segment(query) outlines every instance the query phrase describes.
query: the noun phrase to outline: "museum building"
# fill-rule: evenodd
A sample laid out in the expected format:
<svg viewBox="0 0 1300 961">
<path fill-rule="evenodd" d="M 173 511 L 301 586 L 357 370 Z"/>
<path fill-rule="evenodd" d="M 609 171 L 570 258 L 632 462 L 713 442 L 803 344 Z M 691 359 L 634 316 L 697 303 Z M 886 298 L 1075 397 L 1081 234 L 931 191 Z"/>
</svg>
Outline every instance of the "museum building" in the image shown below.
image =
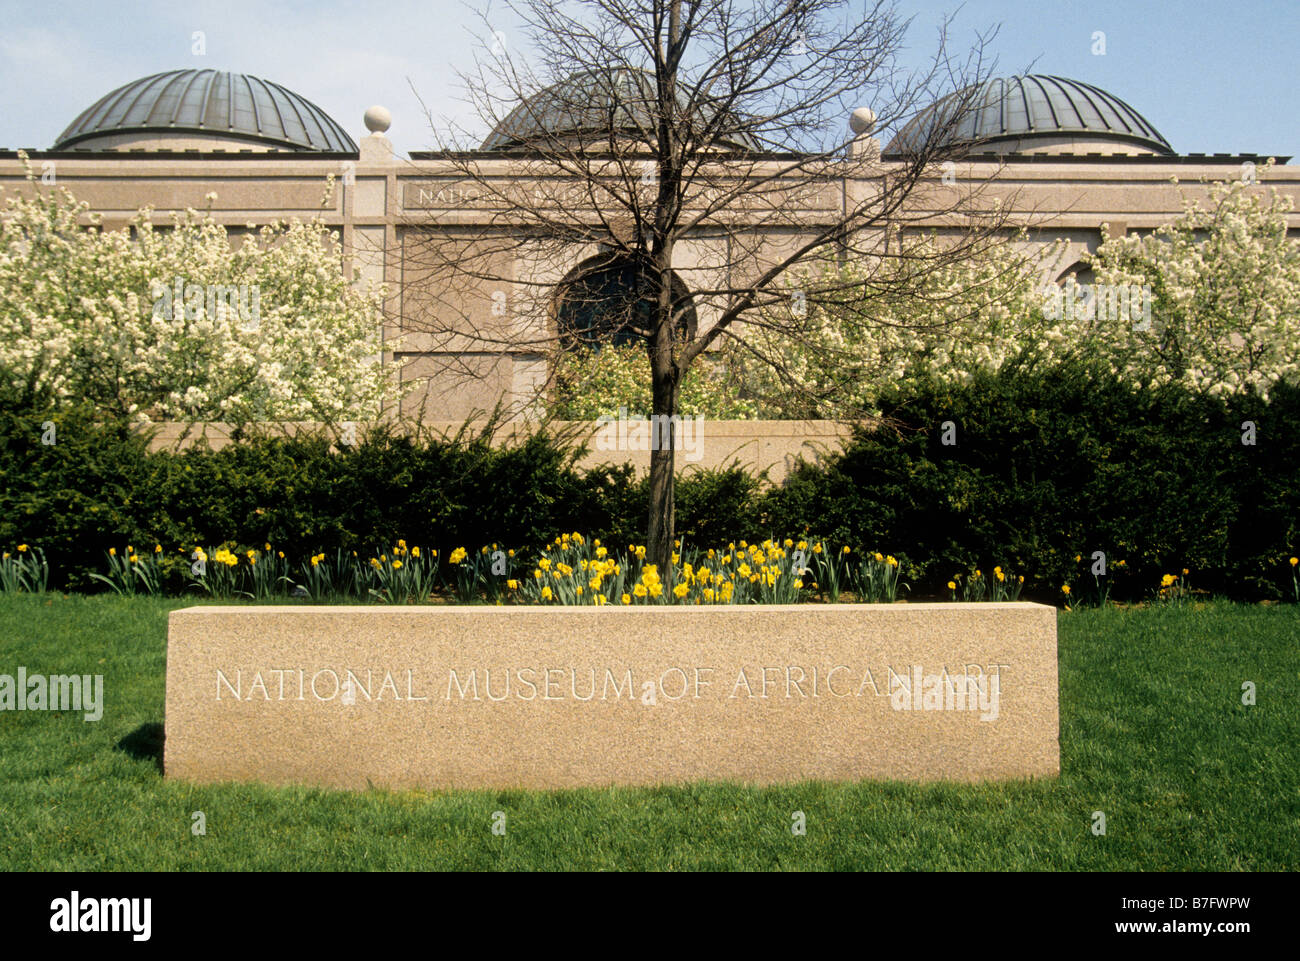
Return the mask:
<svg viewBox="0 0 1300 961">
<path fill-rule="evenodd" d="M 431 286 L 415 250 L 430 235 L 475 232 L 497 215 L 481 206 L 464 175 L 465 158 L 432 151 L 399 156 L 385 134 L 393 119 L 381 106 L 367 110 L 360 140 L 308 99 L 269 80 L 226 71 L 185 69 L 147 76 L 107 93 L 74 119 L 49 149 L 25 148 L 36 172 L 57 171 L 57 181 L 101 216 L 105 229 L 124 228 L 143 205 L 154 208 L 156 222 L 165 222 L 172 211 L 207 208 L 235 236 L 254 225 L 321 214 L 324 183 L 332 175 L 337 185 L 323 218 L 340 239 L 345 269 L 389 286 L 384 360 L 421 385 L 403 403 L 422 406 L 426 419 L 450 421 L 531 396 L 546 379 L 548 361 L 542 352 L 477 334 L 495 326 L 493 291 L 457 291 L 456 322 L 435 334 L 418 320 L 433 310 L 425 295 Z M 1079 259 L 1110 235 L 1150 231 L 1182 212 L 1182 191 L 1195 190 L 1197 181 L 1260 176 L 1272 156 L 1266 184 L 1295 198 L 1289 233 L 1300 237 L 1300 167 L 1270 153 L 1179 154 L 1150 121 L 1118 97 L 1083 82 L 1045 74 L 987 80 L 953 136 L 979 145 L 953 168 L 958 180 L 994 183 L 1023 210 L 1035 244 L 1066 243 L 1066 254 L 1053 268 L 1055 281 L 1082 269 Z M 575 90 L 556 87 L 519 104 L 485 139 L 471 160 L 485 176 L 517 176 L 519 158 L 540 123 L 548 136 L 589 136 L 581 113 L 557 108 L 574 102 Z M 846 119 L 854 137 L 849 150 L 864 151 L 883 169 L 900 162 L 911 140 L 944 113 L 942 100 L 919 114 L 882 147 L 866 110 Z M 592 243 L 552 252 L 543 269 L 559 299 L 568 285 L 582 282 L 600 247 Z M 807 200 L 798 217 L 812 230 L 857 190 L 855 175 Z M 692 288 L 692 270 L 708 271 L 709 240 L 684 244 L 678 274 L 687 292 Z M 0 150 L 0 185 L 7 190 L 26 190 L 23 167 L 15 148 Z M 552 328 L 559 322 L 556 310 L 542 305 L 518 323 Z M 633 100 L 645 79 L 619 78 Z M 726 148 L 739 154 L 758 148 L 739 137 Z M 619 97 L 617 83 L 591 97 Z M 621 105 L 594 103 L 592 117 Z M 700 324 L 709 323 L 708 308 L 700 305 Z"/>
</svg>

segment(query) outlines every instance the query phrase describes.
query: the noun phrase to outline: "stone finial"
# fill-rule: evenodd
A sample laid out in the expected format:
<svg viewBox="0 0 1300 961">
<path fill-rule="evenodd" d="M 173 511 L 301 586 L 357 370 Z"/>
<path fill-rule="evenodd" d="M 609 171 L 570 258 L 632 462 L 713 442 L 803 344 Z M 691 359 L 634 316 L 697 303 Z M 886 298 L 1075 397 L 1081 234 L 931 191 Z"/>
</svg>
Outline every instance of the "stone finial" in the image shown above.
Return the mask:
<svg viewBox="0 0 1300 961">
<path fill-rule="evenodd" d="M 871 133 L 875 125 L 876 115 L 872 109 L 864 106 L 856 109 L 850 114 L 849 123 L 850 130 L 856 135 L 861 136 Z"/>
<path fill-rule="evenodd" d="M 880 143 L 872 135 L 876 125 L 876 115 L 872 109 L 864 106 L 856 109 L 849 116 L 849 127 L 854 137 L 847 146 L 847 154 L 850 158 L 874 161 L 880 158 Z"/>
<path fill-rule="evenodd" d="M 392 120 L 390 110 L 377 104 L 367 109 L 364 115 L 364 123 L 367 129 L 373 133 L 383 133 L 389 129 Z"/>
<path fill-rule="evenodd" d="M 369 136 L 362 138 L 360 145 L 360 161 L 368 163 L 392 163 L 395 155 L 392 144 L 385 134 L 391 125 L 391 113 L 386 107 L 375 105 L 367 109 L 363 117 L 365 125 L 371 132 Z"/>
</svg>

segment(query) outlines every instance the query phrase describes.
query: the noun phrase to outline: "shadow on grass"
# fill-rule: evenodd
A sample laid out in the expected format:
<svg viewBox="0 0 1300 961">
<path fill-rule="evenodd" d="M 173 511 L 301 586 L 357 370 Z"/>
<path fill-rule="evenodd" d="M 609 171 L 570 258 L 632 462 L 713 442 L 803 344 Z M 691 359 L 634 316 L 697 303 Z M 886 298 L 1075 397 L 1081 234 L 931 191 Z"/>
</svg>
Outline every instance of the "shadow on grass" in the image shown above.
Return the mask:
<svg viewBox="0 0 1300 961">
<path fill-rule="evenodd" d="M 159 773 L 163 773 L 163 753 L 165 738 L 164 724 L 154 722 L 143 724 L 120 740 L 115 747 L 136 760 L 152 760 Z"/>
</svg>

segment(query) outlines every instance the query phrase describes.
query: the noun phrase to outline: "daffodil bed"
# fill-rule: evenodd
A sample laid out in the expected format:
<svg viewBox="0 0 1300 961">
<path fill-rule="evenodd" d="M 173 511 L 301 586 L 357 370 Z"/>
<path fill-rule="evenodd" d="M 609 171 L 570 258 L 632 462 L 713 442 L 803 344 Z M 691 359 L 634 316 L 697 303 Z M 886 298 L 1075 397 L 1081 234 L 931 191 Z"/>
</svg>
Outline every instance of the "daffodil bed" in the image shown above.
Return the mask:
<svg viewBox="0 0 1300 961">
<path fill-rule="evenodd" d="M 150 551 L 109 548 L 105 571 L 91 576 L 123 596 L 194 593 L 215 598 L 283 599 L 296 596 L 320 603 L 421 603 L 430 602 L 595 605 L 840 602 L 893 603 L 908 591 L 904 563 L 889 553 L 858 550 L 817 538 L 729 542 L 725 547 L 702 549 L 676 542 L 670 571 L 646 562 L 646 547 L 632 544 L 622 551 L 576 532 L 559 536 L 540 551 L 515 550 L 493 542 L 474 551 L 458 546 L 442 558 L 438 550 L 409 544 L 404 539 L 367 557 L 344 551 L 314 554 L 297 564 L 267 542 L 261 550 L 229 544 L 167 555 L 160 543 Z M 945 598 L 967 602 L 1020 600 L 1026 576 L 995 564 L 988 575 L 976 567 L 947 581 Z M 40 549 L 23 543 L 0 557 L 0 592 L 43 592 L 48 586 L 49 568 Z M 1064 608 L 1108 605 L 1111 577 L 1097 574 L 1095 562 L 1078 555 L 1083 571 L 1055 595 Z M 1149 595 L 1158 604 L 1182 604 L 1205 599 L 1183 572 L 1164 574 Z M 1300 602 L 1300 558 L 1288 559 L 1296 602 Z M 1114 563 L 1112 576 L 1127 573 L 1125 560 Z"/>
<path fill-rule="evenodd" d="M 458 546 L 442 558 L 437 550 L 408 544 L 404 539 L 368 558 L 352 553 L 314 554 L 297 565 L 267 542 L 262 549 L 196 546 L 187 557 L 166 556 L 161 544 L 148 551 L 109 549 L 106 572 L 92 575 L 120 595 L 161 595 L 181 572 L 183 587 L 216 598 L 306 597 L 316 601 L 416 603 L 446 598 L 462 603 L 531 603 L 580 605 L 797 603 L 803 601 L 894 602 L 908 586 L 901 580 L 902 564 L 892 555 L 808 538 L 729 543 L 723 548 L 696 548 L 677 541 L 669 571 L 647 562 L 645 546 L 612 549 L 597 539 L 574 533 L 561 535 L 540 551 L 523 552 L 494 543 L 473 551 Z M 0 560 L 0 587 L 9 592 L 44 590 L 50 574 L 40 549 L 23 544 Z M 995 566 L 988 580 L 978 569 L 949 583 L 953 600 L 1018 600 L 1024 579 Z"/>
</svg>

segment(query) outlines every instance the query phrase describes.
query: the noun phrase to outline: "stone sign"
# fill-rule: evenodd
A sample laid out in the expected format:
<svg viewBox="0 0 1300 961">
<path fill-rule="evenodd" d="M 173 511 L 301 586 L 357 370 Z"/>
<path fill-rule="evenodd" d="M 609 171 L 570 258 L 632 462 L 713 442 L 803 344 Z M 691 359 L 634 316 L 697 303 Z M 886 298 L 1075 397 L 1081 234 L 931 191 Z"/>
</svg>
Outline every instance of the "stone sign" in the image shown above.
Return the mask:
<svg viewBox="0 0 1300 961">
<path fill-rule="evenodd" d="M 171 613 L 167 665 L 165 775 L 197 782 L 252 781 L 357 788 L 558 788 L 722 780 L 759 784 L 868 778 L 965 781 L 1057 775 L 1059 771 L 1057 655 L 1055 609 L 1030 603 L 661 607 L 193 607 Z"/>
</svg>

